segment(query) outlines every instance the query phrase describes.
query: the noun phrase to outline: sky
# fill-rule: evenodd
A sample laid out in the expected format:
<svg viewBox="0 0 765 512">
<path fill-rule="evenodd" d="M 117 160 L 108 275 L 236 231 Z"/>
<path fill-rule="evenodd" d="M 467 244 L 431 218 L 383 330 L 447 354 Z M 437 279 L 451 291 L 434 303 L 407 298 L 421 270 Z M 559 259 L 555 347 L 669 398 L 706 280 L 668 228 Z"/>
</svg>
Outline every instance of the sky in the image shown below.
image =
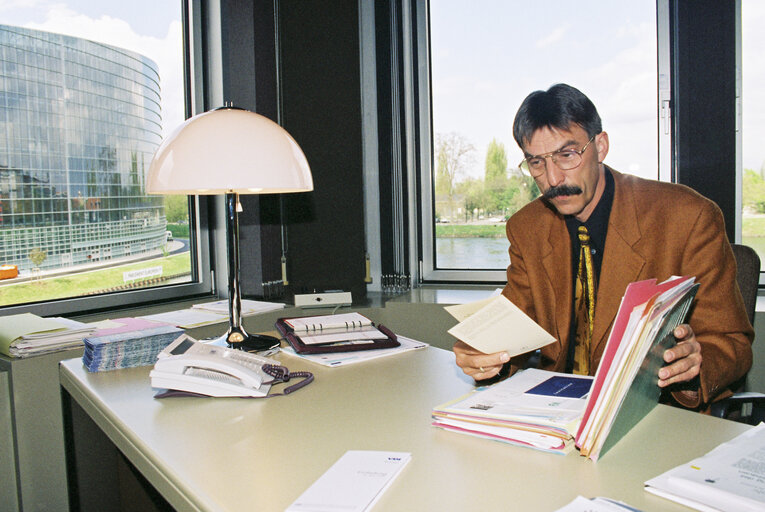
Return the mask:
<svg viewBox="0 0 765 512">
<path fill-rule="evenodd" d="M 523 98 L 533 90 L 546 89 L 555 82 L 566 82 L 580 89 L 592 99 L 598 109 L 611 142 L 606 162 L 620 170 L 655 178 L 657 145 L 655 0 L 620 1 L 580 0 L 574 9 L 568 0 L 524 2 L 502 0 L 431 0 L 434 129 L 443 133 L 454 132 L 465 134 L 477 150 L 472 176 L 482 176 L 486 147 L 493 138 L 504 144 L 513 167 L 522 157 L 511 136 L 512 119 Z M 184 120 L 181 69 L 182 35 L 179 0 L 1 0 L 0 23 L 68 34 L 136 51 L 154 60 L 159 65 L 162 92 L 163 130 L 166 135 Z M 743 167 L 761 170 L 765 162 L 765 65 L 759 57 L 765 47 L 765 3 L 761 0 L 742 0 L 743 66 Z"/>
<path fill-rule="evenodd" d="M 583 91 L 597 107 L 610 141 L 610 150 L 605 162 L 619 170 L 647 177 L 657 178 L 657 136 L 656 1 L 605 2 L 600 0 L 581 0 L 575 4 L 561 0 L 534 2 L 432 0 L 431 5 L 431 53 L 434 131 L 444 133 L 456 132 L 466 136 L 476 149 L 470 177 L 483 177 L 486 148 L 493 137 L 505 145 L 510 166 L 514 168 L 523 156 L 512 137 L 512 123 L 515 113 L 526 95 L 535 90 L 544 90 L 559 82 L 567 83 Z M 765 44 L 764 31 L 755 29 L 764 25 L 765 1 L 743 0 L 744 67 L 744 166 L 759 170 L 765 160 L 765 107 L 764 66 L 756 60 Z"/>
<path fill-rule="evenodd" d="M 0 24 L 5 24 L 64 34 L 87 39 L 134 51 L 152 59 L 159 67 L 162 103 L 163 133 L 167 135 L 184 120 L 183 104 L 181 4 L 180 0 L 72 0 L 66 1 L 44 0 L 0 0 Z"/>
<path fill-rule="evenodd" d="M 744 167 L 765 173 L 765 61 L 762 57 L 765 46 L 765 3 L 761 0 L 742 0 L 742 105 L 742 123 L 743 161 Z"/>
</svg>

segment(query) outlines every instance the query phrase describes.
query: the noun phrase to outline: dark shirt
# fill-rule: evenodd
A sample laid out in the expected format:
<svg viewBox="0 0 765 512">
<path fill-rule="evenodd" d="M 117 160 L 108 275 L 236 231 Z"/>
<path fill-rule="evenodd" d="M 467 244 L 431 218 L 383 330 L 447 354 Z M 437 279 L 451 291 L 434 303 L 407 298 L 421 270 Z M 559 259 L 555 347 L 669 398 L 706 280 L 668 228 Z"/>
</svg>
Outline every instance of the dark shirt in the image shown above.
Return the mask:
<svg viewBox="0 0 765 512">
<path fill-rule="evenodd" d="M 594 210 L 586 222 L 582 223 L 573 216 L 565 216 L 565 220 L 571 241 L 572 251 L 571 255 L 574 283 L 573 290 L 575 295 L 575 282 L 579 263 L 580 247 L 578 236 L 578 227 L 584 225 L 587 229 L 590 239 L 591 252 L 593 260 L 596 287 L 598 282 L 603 259 L 603 250 L 605 246 L 609 219 L 614 196 L 614 178 L 606 167 L 605 174 L 605 189 L 601 198 Z M 571 328 L 569 335 L 568 353 L 566 364 L 566 372 L 570 374 L 573 370 L 573 365 L 576 331 L 576 314 L 574 310 L 574 298 L 572 295 Z"/>
</svg>

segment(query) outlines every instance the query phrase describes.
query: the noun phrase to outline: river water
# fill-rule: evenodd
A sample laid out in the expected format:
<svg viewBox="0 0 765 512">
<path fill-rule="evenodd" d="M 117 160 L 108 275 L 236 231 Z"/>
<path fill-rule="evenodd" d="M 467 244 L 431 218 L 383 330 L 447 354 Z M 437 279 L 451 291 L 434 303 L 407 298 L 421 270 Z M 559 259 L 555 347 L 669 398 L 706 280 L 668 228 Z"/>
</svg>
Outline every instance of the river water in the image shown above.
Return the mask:
<svg viewBox="0 0 765 512">
<path fill-rule="evenodd" d="M 442 269 L 490 269 L 505 270 L 509 264 L 508 245 L 507 239 L 481 238 L 436 238 L 436 267 Z M 765 261 L 765 237 L 743 239 L 743 243 L 752 247 L 760 254 L 762 260 Z"/>
<path fill-rule="evenodd" d="M 488 269 L 505 270 L 509 263 L 508 248 L 509 244 L 506 238 L 436 238 L 436 267 L 442 269 Z"/>
</svg>

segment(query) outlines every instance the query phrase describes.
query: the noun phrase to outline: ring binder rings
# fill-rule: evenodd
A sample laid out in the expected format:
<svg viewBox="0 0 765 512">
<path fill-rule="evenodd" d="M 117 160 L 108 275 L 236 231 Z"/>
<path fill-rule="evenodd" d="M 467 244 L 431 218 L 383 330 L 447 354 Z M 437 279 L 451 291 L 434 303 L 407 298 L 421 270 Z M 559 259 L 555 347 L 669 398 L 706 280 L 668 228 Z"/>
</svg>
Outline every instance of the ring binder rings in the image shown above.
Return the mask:
<svg viewBox="0 0 765 512">
<path fill-rule="evenodd" d="M 381 325 L 376 325 L 368 318 L 358 313 L 348 313 L 346 314 L 288 318 L 281 318 L 276 321 L 275 326 L 295 351 L 300 354 L 313 354 L 367 350 L 396 347 L 400 345 L 395 334 L 388 329 Z"/>
</svg>

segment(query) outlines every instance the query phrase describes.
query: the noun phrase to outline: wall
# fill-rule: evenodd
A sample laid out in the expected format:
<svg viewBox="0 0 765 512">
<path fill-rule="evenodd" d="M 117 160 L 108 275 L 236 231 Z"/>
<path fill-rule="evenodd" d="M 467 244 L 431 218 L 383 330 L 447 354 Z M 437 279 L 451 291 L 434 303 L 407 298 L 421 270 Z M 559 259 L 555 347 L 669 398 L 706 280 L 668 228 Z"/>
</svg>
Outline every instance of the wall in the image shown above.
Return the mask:
<svg viewBox="0 0 765 512">
<path fill-rule="evenodd" d="M 303 149 L 313 173 L 314 191 L 307 194 L 284 195 L 288 230 L 288 269 L 292 292 L 299 293 L 336 289 L 351 291 L 355 302 L 366 297 L 365 272 L 365 242 L 362 137 L 360 36 L 358 2 L 354 0 L 337 0 L 329 2 L 282 1 L 279 5 L 281 96 L 283 126 L 290 132 Z"/>
<path fill-rule="evenodd" d="M 735 240 L 736 210 L 736 63 L 735 2 L 721 2 L 717 0 L 672 0 L 670 14 L 672 26 L 672 65 L 673 169 L 676 181 L 689 186 L 717 203 L 723 213 L 729 240 Z"/>
</svg>

